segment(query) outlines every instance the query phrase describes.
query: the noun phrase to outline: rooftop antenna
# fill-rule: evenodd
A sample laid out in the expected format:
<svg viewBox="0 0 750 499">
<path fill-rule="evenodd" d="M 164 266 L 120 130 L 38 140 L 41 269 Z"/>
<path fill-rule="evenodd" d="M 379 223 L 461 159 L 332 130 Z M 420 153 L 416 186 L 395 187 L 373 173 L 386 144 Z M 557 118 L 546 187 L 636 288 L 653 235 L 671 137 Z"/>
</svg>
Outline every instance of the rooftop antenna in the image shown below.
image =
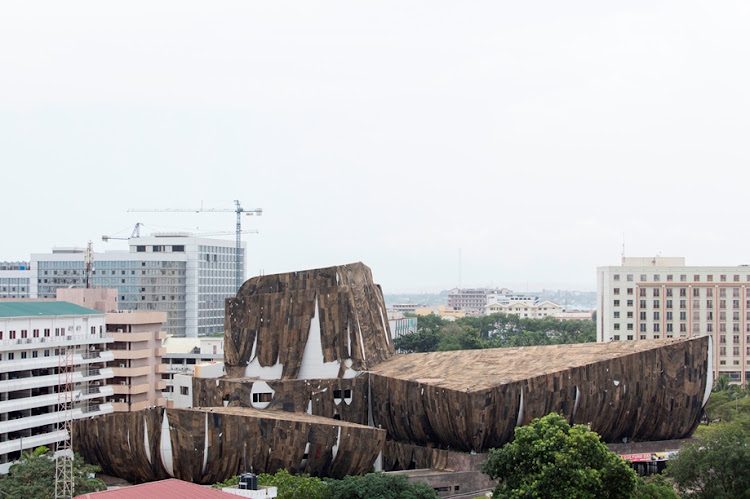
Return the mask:
<svg viewBox="0 0 750 499">
<path fill-rule="evenodd" d="M 622 238 L 622 248 L 621 259 L 621 263 L 624 264 L 625 256 L 625 234 L 623 231 Z"/>
<path fill-rule="evenodd" d="M 458 250 L 458 288 L 461 289 L 462 283 L 462 250 L 460 247 Z"/>
</svg>

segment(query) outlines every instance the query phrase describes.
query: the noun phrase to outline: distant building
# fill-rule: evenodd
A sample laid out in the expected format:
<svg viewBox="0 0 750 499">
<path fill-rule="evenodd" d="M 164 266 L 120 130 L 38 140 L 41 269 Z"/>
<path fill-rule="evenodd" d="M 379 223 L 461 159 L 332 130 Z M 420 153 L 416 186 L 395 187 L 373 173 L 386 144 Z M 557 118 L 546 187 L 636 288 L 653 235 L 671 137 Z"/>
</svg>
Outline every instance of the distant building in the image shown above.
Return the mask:
<svg viewBox="0 0 750 499">
<path fill-rule="evenodd" d="M 58 413 L 59 355 L 63 349 L 75 349 L 73 357 L 74 364 L 73 419 L 79 419 L 113 412 L 113 406 L 105 400 L 114 393 L 107 383 L 114 375 L 111 368 L 104 366 L 115 358 L 106 348 L 113 341 L 105 332 L 105 313 L 64 302 L 50 301 L 24 301 L 20 302 L 0 301 L 0 472 L 7 473 L 12 462 L 20 457 L 21 453 L 42 445 L 52 446 L 67 436 L 56 428 L 62 416 Z"/>
<path fill-rule="evenodd" d="M 168 337 L 163 340 L 164 352 L 162 356 L 163 367 L 161 371 L 161 376 L 164 383 L 163 395 L 168 405 L 172 407 L 176 392 L 179 397 L 179 387 L 175 388 L 175 376 L 183 374 L 192 375 L 197 365 L 209 362 L 222 362 L 224 358 L 224 337 L 180 338 Z"/>
<path fill-rule="evenodd" d="M 489 290 L 484 288 L 468 288 L 464 289 L 454 288 L 449 291 L 447 308 L 454 310 L 467 312 L 465 313 L 469 315 L 478 315 L 482 314 L 487 303 L 487 297 Z"/>
<path fill-rule="evenodd" d="M 494 293 L 488 293 L 487 298 L 487 305 L 497 304 L 524 303 L 531 305 L 535 305 L 539 303 L 539 297 L 534 295 L 520 294 L 513 294 L 511 292 L 502 294 Z"/>
<path fill-rule="evenodd" d="M 221 333 L 224 327 L 224 300 L 235 295 L 235 242 L 231 240 L 200 238 L 187 233 L 166 233 L 129 239 L 129 251 L 93 253 L 94 269 L 89 279 L 93 288 L 116 288 L 119 310 L 161 311 L 168 313 L 164 329 L 170 336 L 195 337 Z M 22 272 L 17 276 L 5 278 L 28 279 L 28 285 L 18 284 L 16 288 L 28 286 L 28 296 L 34 298 L 54 298 L 58 288 L 84 288 L 86 276 L 84 262 L 85 250 L 81 248 L 56 248 L 50 253 L 31 255 L 30 270 L 8 271 L 3 272 Z M 245 247 L 243 242 L 241 261 L 245 262 Z M 10 290 L 14 285 L 8 284 Z"/>
<path fill-rule="evenodd" d="M 597 267 L 597 339 L 601 342 L 609 341 L 684 338 L 707 335 L 712 336 L 714 345 L 712 362 L 716 375 L 725 374 L 734 382 L 743 383 L 750 378 L 750 266 L 687 266 L 683 257 L 623 258 L 620 266 Z"/>
<path fill-rule="evenodd" d="M 388 312 L 388 320 L 392 338 L 394 340 L 406 334 L 416 333 L 418 328 L 418 317 L 405 317 L 401 312 Z"/>
<path fill-rule="evenodd" d="M 30 278 L 31 280 L 30 265 L 28 262 L 0 262 L 0 299 L 11 298 L 9 299 L 26 298 L 31 297 L 30 292 Z"/>
<path fill-rule="evenodd" d="M 402 303 L 398 304 L 393 304 L 390 309 L 398 312 L 407 313 L 415 313 L 416 309 L 427 307 L 427 305 L 423 303 Z"/>
<path fill-rule="evenodd" d="M 509 315 L 515 315 L 521 318 L 531 318 L 535 319 L 544 318 L 549 316 L 553 316 L 562 312 L 563 308 L 559 305 L 549 301 L 545 301 L 541 303 L 536 303 L 525 301 L 512 302 L 506 304 L 498 303 L 487 305 L 485 308 L 485 314 L 489 315 L 497 313 L 501 313 Z"/>
<path fill-rule="evenodd" d="M 593 311 L 573 311 L 569 312 L 560 312 L 553 315 L 554 318 L 561 321 L 574 320 L 593 320 Z"/>
</svg>

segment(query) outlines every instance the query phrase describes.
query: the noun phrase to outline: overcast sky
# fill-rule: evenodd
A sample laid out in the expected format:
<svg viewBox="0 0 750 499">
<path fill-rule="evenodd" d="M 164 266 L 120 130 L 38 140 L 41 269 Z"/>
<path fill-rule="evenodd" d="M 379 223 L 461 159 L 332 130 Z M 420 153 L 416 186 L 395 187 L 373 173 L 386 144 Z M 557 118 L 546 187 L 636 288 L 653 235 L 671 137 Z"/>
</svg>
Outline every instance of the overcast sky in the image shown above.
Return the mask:
<svg viewBox="0 0 750 499">
<path fill-rule="evenodd" d="M 263 207 L 263 218 L 244 217 L 244 227 L 261 231 L 247 236 L 250 276 L 364 261 L 386 293 L 442 290 L 459 284 L 459 250 L 463 286 L 506 286 L 520 291 L 553 288 L 595 290 L 595 267 L 619 264 L 624 240 L 626 256 L 685 256 L 691 265 L 750 264 L 746 218 L 750 212 L 750 4 L 744 1 L 708 2 L 592 2 L 402 1 L 393 2 L 152 2 L 4 2 L 0 8 L 0 207 L 2 218 L 0 260 L 27 260 L 31 252 L 47 252 L 54 246 L 83 246 L 92 239 L 97 250 L 125 248 L 125 242 L 102 243 L 102 234 L 128 235 L 137 221 L 152 231 L 183 229 L 234 230 L 234 214 L 128 214 L 128 208 L 230 207 L 236 198 L 247 208 Z"/>
</svg>

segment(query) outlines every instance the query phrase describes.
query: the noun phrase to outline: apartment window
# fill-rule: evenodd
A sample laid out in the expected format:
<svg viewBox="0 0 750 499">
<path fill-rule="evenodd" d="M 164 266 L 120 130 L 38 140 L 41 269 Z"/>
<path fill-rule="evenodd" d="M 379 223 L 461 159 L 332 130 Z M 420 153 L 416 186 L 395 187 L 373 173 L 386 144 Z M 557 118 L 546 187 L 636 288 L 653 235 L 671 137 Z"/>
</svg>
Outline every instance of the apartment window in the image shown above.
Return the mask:
<svg viewBox="0 0 750 499">
<path fill-rule="evenodd" d="M 721 321 L 725 321 L 727 316 L 725 311 L 721 311 L 720 313 L 719 311 L 719 320 Z"/>
<path fill-rule="evenodd" d="M 627 291 L 626 291 L 628 295 L 633 295 L 633 288 L 627 288 Z"/>
<path fill-rule="evenodd" d="M 50 350 L 46 349 L 48 350 L 44 350 L 44 355 L 45 357 L 49 357 L 50 355 Z"/>
<path fill-rule="evenodd" d="M 706 297 L 713 297 L 713 288 L 707 288 L 706 291 Z"/>
<path fill-rule="evenodd" d="M 739 308 L 739 300 L 733 300 L 733 308 Z"/>
<path fill-rule="evenodd" d="M 614 335 L 613 338 L 614 341 L 619 341 L 620 339 L 620 335 Z"/>
<path fill-rule="evenodd" d="M 33 332 L 33 336 L 34 338 L 38 338 L 39 336 L 39 329 L 34 329 Z"/>
<path fill-rule="evenodd" d="M 183 395 L 189 395 L 189 388 L 185 386 L 181 386 L 180 389 L 180 394 Z M 253 394 L 254 396 L 258 394 Z"/>
<path fill-rule="evenodd" d="M 739 347 L 733 347 L 733 356 L 739 356 Z"/>
<path fill-rule="evenodd" d="M 700 311 L 694 310 L 692 316 L 694 321 L 699 321 L 700 319 Z"/>
<path fill-rule="evenodd" d="M 685 333 L 687 331 L 685 323 L 681 323 L 680 326 L 680 331 L 681 333 Z"/>
<path fill-rule="evenodd" d="M 670 321 L 673 320 L 673 313 L 671 311 L 667 311 L 669 312 L 666 312 L 666 320 Z"/>
<path fill-rule="evenodd" d="M 735 321 L 739 321 L 740 319 L 739 315 L 740 315 L 739 311 L 734 311 L 733 314 L 733 320 Z"/>
<path fill-rule="evenodd" d="M 627 300 L 627 303 L 626 303 L 628 307 L 632 307 L 633 305 L 633 300 Z M 750 308 L 749 306 L 748 308 Z"/>
<path fill-rule="evenodd" d="M 707 300 L 706 303 L 706 307 L 709 309 L 713 308 L 713 300 Z"/>
<path fill-rule="evenodd" d="M 655 308 L 659 308 L 660 306 L 660 300 L 656 299 L 657 300 L 653 300 L 653 307 Z"/>
<path fill-rule="evenodd" d="M 646 313 L 645 311 L 641 311 L 640 314 L 640 320 L 646 320 Z"/>
<path fill-rule="evenodd" d="M 15 330 L 11 330 L 10 332 L 9 330 L 9 339 L 15 339 L 16 337 L 16 332 Z"/>
<path fill-rule="evenodd" d="M 614 326 L 614 330 L 620 330 L 620 325 L 619 323 L 615 323 Z"/>
<path fill-rule="evenodd" d="M 631 274 L 627 274 L 626 279 L 628 282 L 632 282 L 633 280 L 633 275 Z"/>
<path fill-rule="evenodd" d="M 698 274 L 694 275 L 694 282 L 699 282 L 700 280 L 700 275 L 696 275 Z"/>
<path fill-rule="evenodd" d="M 726 356 L 726 347 L 722 347 L 724 346 L 720 347 L 720 356 Z"/>
<path fill-rule="evenodd" d="M 698 299 L 694 299 L 692 304 L 693 308 L 700 308 L 700 300 Z"/>
<path fill-rule="evenodd" d="M 640 332 L 646 332 L 646 325 L 645 323 L 641 323 L 640 326 Z"/>
<path fill-rule="evenodd" d="M 620 275 L 618 274 L 614 274 L 613 276 L 613 280 L 615 281 L 619 281 L 620 279 Z"/>
<path fill-rule="evenodd" d="M 668 323 L 666 326 L 666 332 L 670 333 L 673 332 L 673 325 L 672 323 Z"/>
<path fill-rule="evenodd" d="M 687 292 L 686 288 L 680 288 L 680 294 L 679 292 L 680 297 L 685 297 L 687 296 Z"/>
<path fill-rule="evenodd" d="M 719 303 L 719 308 L 721 309 L 725 309 L 726 307 L 726 300 L 720 300 Z"/>
<path fill-rule="evenodd" d="M 706 319 L 709 321 L 712 321 L 713 319 L 713 311 L 709 311 L 708 310 L 707 315 Z"/>
<path fill-rule="evenodd" d="M 614 288 L 613 290 L 613 294 L 615 295 L 619 295 L 620 293 L 620 289 L 618 288 Z"/>
<path fill-rule="evenodd" d="M 653 297 L 659 297 L 660 295 L 660 289 L 658 288 L 654 288 L 653 291 Z"/>
<path fill-rule="evenodd" d="M 672 274 L 668 274 L 666 277 L 668 282 L 672 282 L 673 280 L 673 276 Z"/>
<path fill-rule="evenodd" d="M 639 303 L 639 307 L 642 308 L 646 308 L 646 300 L 640 300 Z"/>
<path fill-rule="evenodd" d="M 614 318 L 616 319 L 620 317 L 620 313 L 619 311 L 615 311 L 614 314 Z"/>
<path fill-rule="evenodd" d="M 726 282 L 727 279 L 725 278 L 728 276 L 724 275 L 720 275 L 720 281 L 722 282 Z"/>
<path fill-rule="evenodd" d="M 713 282 L 713 275 L 707 275 L 707 281 L 709 282 Z"/>
<path fill-rule="evenodd" d="M 666 296 L 668 297 L 672 297 L 673 295 L 673 289 L 671 288 L 667 288 L 666 291 Z"/>
<path fill-rule="evenodd" d="M 700 288 L 693 288 L 692 293 L 693 297 L 699 297 L 700 295 Z"/>
<path fill-rule="evenodd" d="M 738 332 L 740 331 L 740 327 L 739 323 L 734 323 L 733 326 L 733 332 Z"/>
<path fill-rule="evenodd" d="M 672 300 L 666 300 L 666 308 L 669 309 L 673 308 L 673 304 Z"/>
<path fill-rule="evenodd" d="M 706 331 L 709 333 L 713 332 L 713 324 L 709 323 L 706 326 Z"/>
<path fill-rule="evenodd" d="M 26 359 L 27 357 L 27 353 L 26 351 L 22 351 L 21 354 L 21 359 Z"/>
<path fill-rule="evenodd" d="M 647 339 L 646 338 L 646 335 L 644 334 L 645 335 L 640 335 L 640 339 L 643 340 Z"/>
<path fill-rule="evenodd" d="M 659 282 L 660 280 L 660 275 L 658 274 L 654 274 L 653 279 L 655 282 Z"/>
<path fill-rule="evenodd" d="M 660 332 L 660 324 L 658 323 L 654 323 L 653 326 L 653 331 L 656 332 Z"/>
<path fill-rule="evenodd" d="M 683 274 L 681 275 L 680 276 L 680 282 L 686 282 L 687 278 L 688 277 L 684 274 Z"/>
<path fill-rule="evenodd" d="M 740 276 L 736 274 L 734 275 L 733 276 L 733 281 L 735 282 L 739 282 L 740 280 Z"/>
<path fill-rule="evenodd" d="M 21 330 L 21 338 L 23 339 L 27 338 L 28 334 L 27 330 Z"/>
<path fill-rule="evenodd" d="M 739 288 L 732 288 L 733 292 L 733 297 L 735 298 L 739 298 L 740 294 L 740 292 Z"/>
<path fill-rule="evenodd" d="M 50 335 L 50 329 L 46 328 L 44 330 L 44 335 L 45 337 L 49 337 Z"/>
<path fill-rule="evenodd" d="M 648 279 L 647 278 L 646 274 L 641 274 L 640 277 L 640 281 L 644 282 Z"/>
<path fill-rule="evenodd" d="M 8 360 L 14 360 L 14 354 L 13 352 L 9 352 L 8 355 Z"/>
<path fill-rule="evenodd" d="M 719 291 L 719 296 L 722 297 L 726 297 L 726 288 L 720 288 Z"/>
<path fill-rule="evenodd" d="M 639 296 L 642 297 L 646 297 L 646 288 L 639 288 Z"/>
<path fill-rule="evenodd" d="M 632 319 L 633 317 L 633 313 L 632 311 L 628 311 L 627 313 L 627 317 L 628 319 Z"/>
<path fill-rule="evenodd" d="M 696 334 L 700 332 L 700 325 L 696 323 L 694 323 L 692 329 L 694 334 Z"/>
<path fill-rule="evenodd" d="M 719 326 L 719 332 L 724 333 L 726 333 L 726 323 L 720 323 Z"/>
<path fill-rule="evenodd" d="M 630 331 L 634 330 L 633 329 L 633 325 L 632 323 L 628 323 L 626 326 L 626 329 Z"/>
<path fill-rule="evenodd" d="M 620 300 L 618 299 L 613 301 L 613 306 L 617 307 L 620 306 Z"/>
<path fill-rule="evenodd" d="M 627 340 L 633 340 L 633 335 L 627 335 Z"/>
<path fill-rule="evenodd" d="M 34 350 L 33 352 L 32 350 L 32 358 L 37 358 L 38 356 L 38 351 Z"/>
<path fill-rule="evenodd" d="M 733 343 L 735 344 L 739 344 L 740 342 L 740 336 L 738 335 L 733 335 Z"/>
</svg>

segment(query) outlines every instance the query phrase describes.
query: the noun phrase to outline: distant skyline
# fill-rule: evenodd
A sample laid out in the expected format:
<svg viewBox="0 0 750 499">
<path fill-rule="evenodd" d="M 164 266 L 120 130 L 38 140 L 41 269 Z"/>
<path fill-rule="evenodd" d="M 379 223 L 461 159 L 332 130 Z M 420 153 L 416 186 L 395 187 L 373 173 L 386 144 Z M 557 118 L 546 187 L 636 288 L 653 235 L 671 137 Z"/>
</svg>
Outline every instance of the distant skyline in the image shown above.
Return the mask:
<svg viewBox="0 0 750 499">
<path fill-rule="evenodd" d="M 244 217 L 243 226 L 260 232 L 247 235 L 249 276 L 363 261 L 386 293 L 436 292 L 459 285 L 459 250 L 463 286 L 502 286 L 521 291 L 546 289 L 595 290 L 596 266 L 619 265 L 624 236 L 626 256 L 685 256 L 688 265 L 736 265 L 750 263 L 746 230 L 750 124 L 750 3 L 726 2 L 451 2 L 434 0 L 410 2 L 157 2 L 67 2 L 5 3 L 0 9 L 0 139 L 2 237 L 0 260 L 28 260 L 30 254 L 94 241 L 95 251 L 125 248 L 124 241 L 101 242 L 102 234 L 127 236 L 137 221 L 146 224 L 146 232 L 164 230 L 233 231 L 235 214 L 128 214 L 128 208 L 232 207 L 233 200 L 264 209 L 263 218 Z"/>
</svg>

